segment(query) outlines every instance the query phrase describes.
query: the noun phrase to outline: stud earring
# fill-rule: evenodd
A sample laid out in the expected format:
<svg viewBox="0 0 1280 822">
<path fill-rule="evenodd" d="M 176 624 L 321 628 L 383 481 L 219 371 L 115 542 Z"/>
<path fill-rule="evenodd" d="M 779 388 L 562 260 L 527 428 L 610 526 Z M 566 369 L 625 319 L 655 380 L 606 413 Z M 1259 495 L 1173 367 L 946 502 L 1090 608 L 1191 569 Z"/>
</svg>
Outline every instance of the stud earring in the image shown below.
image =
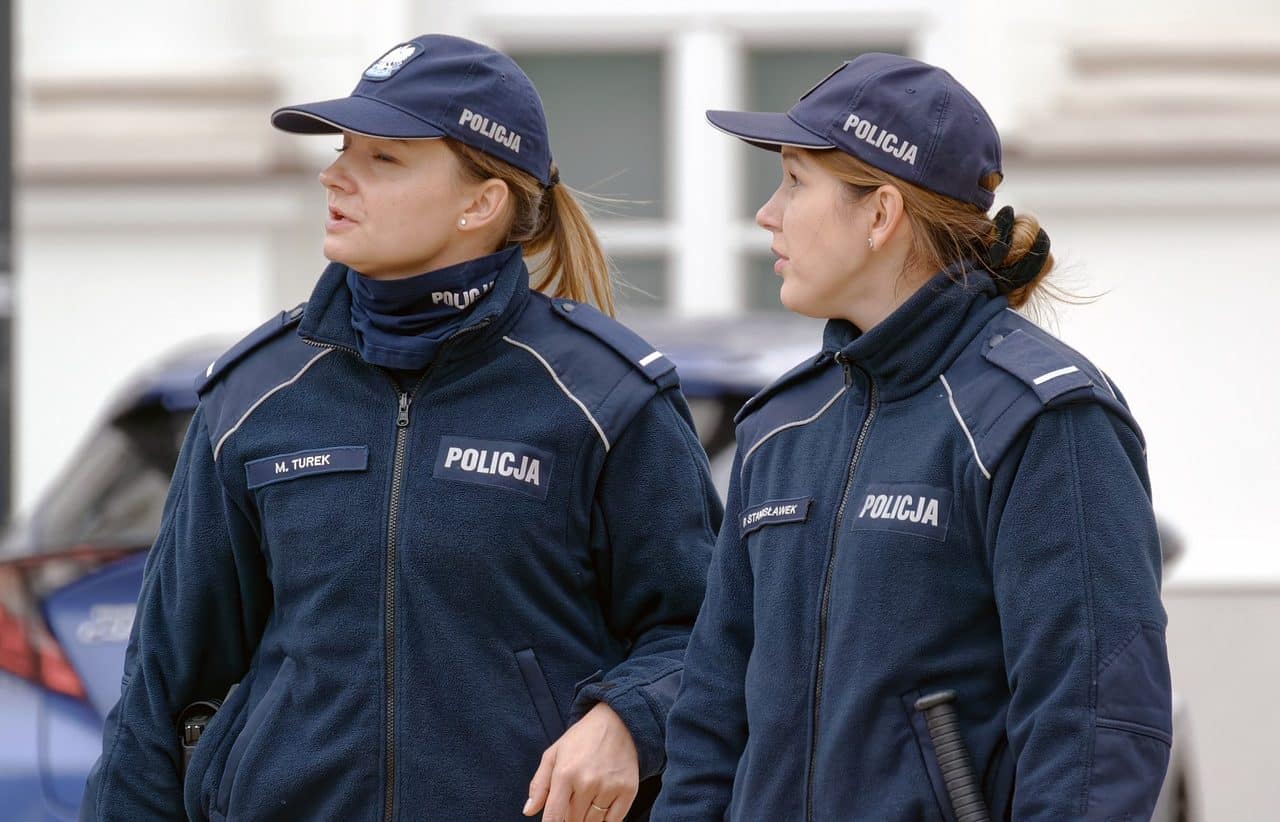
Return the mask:
<svg viewBox="0 0 1280 822">
<path fill-rule="evenodd" d="M 874 243 L 873 239 L 869 236 L 867 239 L 869 248 L 874 251 Z"/>
<path fill-rule="evenodd" d="M 467 222 L 465 218 L 463 218 L 459 220 L 459 224 L 460 226 L 464 226 L 468 223 Z"/>
</svg>

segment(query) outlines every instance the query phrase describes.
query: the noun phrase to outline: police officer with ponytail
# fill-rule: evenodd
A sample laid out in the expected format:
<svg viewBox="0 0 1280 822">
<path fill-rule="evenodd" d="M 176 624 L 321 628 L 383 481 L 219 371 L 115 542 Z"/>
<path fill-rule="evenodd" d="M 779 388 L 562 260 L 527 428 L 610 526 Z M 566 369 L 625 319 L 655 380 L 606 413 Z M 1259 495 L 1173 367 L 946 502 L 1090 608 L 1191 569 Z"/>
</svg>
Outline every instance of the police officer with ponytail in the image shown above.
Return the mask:
<svg viewBox="0 0 1280 822">
<path fill-rule="evenodd" d="M 782 303 L 792 312 L 827 319 L 821 349 L 747 403 L 737 417 L 738 450 L 703 606 L 689 645 L 682 687 L 668 722 L 668 765 L 654 817 L 661 820 L 1101 820 L 1150 818 L 1167 767 L 1171 729 L 1170 687 L 1160 586 L 1160 555 L 1141 431 L 1118 389 L 1098 367 L 1018 313 L 1043 290 L 1053 263 L 1048 236 L 1034 218 L 1003 208 L 988 217 L 1002 173 L 999 136 L 979 102 L 945 71 L 904 57 L 868 53 L 842 65 L 784 113 L 707 112 L 712 126 L 781 155 L 782 181 L 756 218 L 772 236 Z"/>
<path fill-rule="evenodd" d="M 102 756 L 89 777 L 82 819 L 411 820 L 551 819 L 595 822 L 645 818 L 664 762 L 664 722 L 678 685 L 721 510 L 671 362 L 613 319 L 606 260 L 582 211 L 557 175 L 540 100 L 526 75 L 506 56 L 466 39 L 428 34 L 397 46 L 370 65 L 349 97 L 279 109 L 271 121 L 286 132 L 336 135 L 338 155 L 319 176 L 326 193 L 325 269 L 308 302 L 273 318 L 207 367 L 167 502 L 161 535 L 149 556 L 119 702 L 108 718 Z M 185 777 L 175 721 L 187 704 L 222 699 L 191 754 Z"/>
</svg>

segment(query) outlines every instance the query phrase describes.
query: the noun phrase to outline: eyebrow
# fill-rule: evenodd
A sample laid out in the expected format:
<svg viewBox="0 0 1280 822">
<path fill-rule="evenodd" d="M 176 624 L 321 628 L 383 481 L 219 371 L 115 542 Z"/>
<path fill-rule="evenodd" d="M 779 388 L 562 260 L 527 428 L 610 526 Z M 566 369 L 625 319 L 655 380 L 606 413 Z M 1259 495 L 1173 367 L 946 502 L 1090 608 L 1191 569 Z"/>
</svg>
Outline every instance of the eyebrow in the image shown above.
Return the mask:
<svg viewBox="0 0 1280 822">
<path fill-rule="evenodd" d="M 801 165 L 805 165 L 806 161 L 803 154 L 799 151 L 788 146 L 782 146 L 780 152 L 782 158 Z"/>
</svg>

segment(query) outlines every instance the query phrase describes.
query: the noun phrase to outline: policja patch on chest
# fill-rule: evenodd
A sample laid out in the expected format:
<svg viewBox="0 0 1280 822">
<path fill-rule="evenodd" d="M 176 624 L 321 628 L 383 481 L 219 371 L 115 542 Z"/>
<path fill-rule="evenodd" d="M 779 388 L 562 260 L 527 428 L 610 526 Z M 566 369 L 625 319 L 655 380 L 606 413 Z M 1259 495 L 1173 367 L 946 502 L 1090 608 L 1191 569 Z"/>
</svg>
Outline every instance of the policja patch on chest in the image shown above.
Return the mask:
<svg viewBox="0 0 1280 822">
<path fill-rule="evenodd" d="M 539 499 L 545 499 L 549 485 L 554 458 L 552 454 L 525 444 L 506 441 L 494 441 L 452 436 L 442 436 L 438 450 L 433 477 L 500 487 L 525 493 Z"/>
<path fill-rule="evenodd" d="M 924 484 L 870 484 L 857 500 L 852 523 L 853 530 L 878 530 L 908 534 L 943 541 L 947 536 L 952 499 L 950 490 L 925 485 Z"/>
</svg>

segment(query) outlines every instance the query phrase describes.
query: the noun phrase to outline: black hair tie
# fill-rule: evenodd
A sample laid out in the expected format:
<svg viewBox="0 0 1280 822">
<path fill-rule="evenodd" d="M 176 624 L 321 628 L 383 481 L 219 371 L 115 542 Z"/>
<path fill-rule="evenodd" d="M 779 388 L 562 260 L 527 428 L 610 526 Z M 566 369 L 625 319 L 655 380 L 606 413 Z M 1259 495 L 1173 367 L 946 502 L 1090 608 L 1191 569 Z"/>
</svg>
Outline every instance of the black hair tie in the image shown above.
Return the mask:
<svg viewBox="0 0 1280 822">
<path fill-rule="evenodd" d="M 560 176 L 558 168 L 553 165 L 550 172 L 549 181 L 546 188 L 549 189 L 554 187 L 560 183 Z"/>
<path fill-rule="evenodd" d="M 983 261 L 991 271 L 996 272 L 1002 265 L 1009 251 L 1015 217 L 1012 207 L 1004 206 L 997 213 L 993 219 L 997 234 L 996 238 L 987 249 Z"/>
<path fill-rule="evenodd" d="M 1048 235 L 1043 229 L 1039 229 L 1031 247 L 1025 255 L 1012 265 L 1001 269 L 1000 273 L 1017 288 L 1030 284 L 1039 274 L 1049 254 L 1050 242 Z"/>
<path fill-rule="evenodd" d="M 1003 265 L 1010 251 L 1015 215 L 1011 206 L 1003 206 L 993 218 L 997 235 L 983 256 L 983 261 L 989 270 L 1016 289 L 1030 284 L 1039 274 L 1049 254 L 1050 240 L 1047 234 L 1042 228 L 1038 230 L 1030 249 L 1017 261 L 1009 265 Z"/>
</svg>

